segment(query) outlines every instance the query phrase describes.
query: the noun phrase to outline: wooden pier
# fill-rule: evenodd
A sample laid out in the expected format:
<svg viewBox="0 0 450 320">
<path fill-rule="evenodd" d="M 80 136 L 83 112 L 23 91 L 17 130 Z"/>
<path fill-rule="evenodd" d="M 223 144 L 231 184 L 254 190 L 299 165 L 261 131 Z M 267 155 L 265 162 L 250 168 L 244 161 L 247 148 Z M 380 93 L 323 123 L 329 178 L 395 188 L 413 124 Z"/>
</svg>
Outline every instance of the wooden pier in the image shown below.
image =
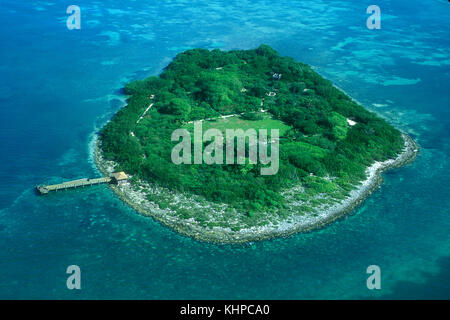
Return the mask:
<svg viewBox="0 0 450 320">
<path fill-rule="evenodd" d="M 85 178 L 76 180 L 69 181 L 57 184 L 49 185 L 40 185 L 36 186 L 36 190 L 41 194 L 46 194 L 52 191 L 64 190 L 69 189 L 88 186 L 96 185 L 105 183 L 109 183 L 120 184 L 127 181 L 128 177 L 124 172 L 119 172 L 113 174 L 109 177 L 96 178 L 92 179 Z"/>
</svg>

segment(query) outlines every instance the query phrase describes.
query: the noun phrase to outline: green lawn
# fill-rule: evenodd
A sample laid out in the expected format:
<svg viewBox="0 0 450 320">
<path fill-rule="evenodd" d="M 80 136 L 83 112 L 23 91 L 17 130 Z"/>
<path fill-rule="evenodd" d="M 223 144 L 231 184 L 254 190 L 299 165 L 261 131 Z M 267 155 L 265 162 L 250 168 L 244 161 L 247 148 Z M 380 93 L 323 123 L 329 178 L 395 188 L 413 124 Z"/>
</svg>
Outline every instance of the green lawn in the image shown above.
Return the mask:
<svg viewBox="0 0 450 320">
<path fill-rule="evenodd" d="M 261 113 L 263 117 L 261 120 L 249 120 L 243 119 L 239 116 L 235 116 L 227 118 L 221 118 L 214 120 L 207 120 L 202 122 L 202 128 L 204 133 L 207 130 L 212 128 L 220 130 L 225 136 L 225 129 L 240 129 L 244 130 L 250 129 L 254 129 L 257 131 L 261 129 L 268 129 L 268 134 L 270 137 L 270 129 L 278 129 L 280 137 L 292 127 L 286 124 L 279 120 L 273 119 L 271 114 L 265 113 Z M 192 133 L 194 128 L 194 123 L 188 123 L 182 126 Z"/>
</svg>

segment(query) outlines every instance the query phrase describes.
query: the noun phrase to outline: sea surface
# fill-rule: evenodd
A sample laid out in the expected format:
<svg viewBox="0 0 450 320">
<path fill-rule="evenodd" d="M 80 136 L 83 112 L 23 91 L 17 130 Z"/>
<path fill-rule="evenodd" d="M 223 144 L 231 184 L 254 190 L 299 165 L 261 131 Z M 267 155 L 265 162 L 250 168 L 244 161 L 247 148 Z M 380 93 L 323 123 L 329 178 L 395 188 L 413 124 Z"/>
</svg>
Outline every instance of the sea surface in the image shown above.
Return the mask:
<svg viewBox="0 0 450 320">
<path fill-rule="evenodd" d="M 450 2 L 440 0 L 411 1 L 338 1 L 282 0 L 278 1 L 152 0 L 118 1 L 112 0 L 36 1 L 0 0 L 0 299 L 362 299 L 450 298 L 450 23 Z M 241 245 L 218 245 L 199 242 L 178 234 L 151 219 L 139 215 L 120 201 L 106 185 L 39 196 L 33 190 L 36 184 L 101 175 L 93 162 L 93 143 L 97 132 L 126 101 L 121 89 L 128 81 L 159 74 L 177 53 L 190 48 L 251 49 L 263 43 L 271 45 L 281 54 L 309 64 L 367 107 L 412 136 L 422 147 L 415 163 L 384 174 L 384 183 L 364 204 L 342 219 L 320 230 L 286 238 Z M 367 7 L 375 3 L 381 8 L 381 30 L 371 30 L 366 27 Z M 81 30 L 68 30 L 66 9 L 71 3 L 81 7 Z M 66 269 L 70 264 L 81 267 L 81 290 L 68 290 Z M 368 265 L 378 265 L 381 270 L 381 290 L 369 290 L 366 285 Z"/>
</svg>

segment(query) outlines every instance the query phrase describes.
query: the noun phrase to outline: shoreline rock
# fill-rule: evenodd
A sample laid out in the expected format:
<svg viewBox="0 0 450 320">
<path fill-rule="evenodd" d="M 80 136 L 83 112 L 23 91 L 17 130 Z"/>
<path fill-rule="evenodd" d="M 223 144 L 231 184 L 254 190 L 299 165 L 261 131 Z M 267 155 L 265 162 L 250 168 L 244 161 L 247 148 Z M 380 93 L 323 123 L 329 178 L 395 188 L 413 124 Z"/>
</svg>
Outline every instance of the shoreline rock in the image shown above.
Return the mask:
<svg viewBox="0 0 450 320">
<path fill-rule="evenodd" d="M 265 240 L 283 237 L 287 237 L 300 232 L 307 232 L 321 228 L 343 217 L 360 205 L 382 182 L 382 178 L 381 174 L 385 171 L 401 167 L 411 162 L 416 158 L 419 148 L 415 141 L 407 135 L 403 134 L 405 145 L 403 151 L 394 159 L 390 159 L 383 162 L 376 162 L 367 168 L 368 177 L 355 189 L 350 192 L 350 196 L 326 209 L 313 218 L 309 217 L 309 221 L 306 221 L 302 218 L 293 218 L 295 221 L 279 221 L 278 225 L 252 227 L 236 231 L 226 228 L 206 228 L 164 213 L 164 211 L 155 207 L 154 210 L 149 210 L 135 200 L 150 202 L 146 198 L 134 199 L 132 194 L 127 194 L 119 186 L 110 185 L 111 188 L 119 198 L 139 213 L 145 216 L 149 216 L 166 226 L 182 234 L 193 238 L 200 241 L 223 244 L 235 244 Z M 100 141 L 98 139 L 95 143 L 94 159 L 97 166 L 104 175 L 109 175 L 114 168 L 114 162 L 105 160 L 102 155 Z"/>
</svg>

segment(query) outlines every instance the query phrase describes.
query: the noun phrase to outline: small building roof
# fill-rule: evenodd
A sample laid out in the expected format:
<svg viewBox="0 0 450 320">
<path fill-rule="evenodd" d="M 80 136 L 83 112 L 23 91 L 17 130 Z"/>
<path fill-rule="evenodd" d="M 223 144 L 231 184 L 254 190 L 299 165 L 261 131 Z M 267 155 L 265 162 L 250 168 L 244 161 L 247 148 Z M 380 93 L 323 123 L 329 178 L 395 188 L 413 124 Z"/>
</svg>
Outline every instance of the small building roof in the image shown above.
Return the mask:
<svg viewBox="0 0 450 320">
<path fill-rule="evenodd" d="M 125 172 L 115 172 L 117 173 L 113 173 L 112 176 L 113 177 L 118 181 L 124 180 L 128 179 L 127 173 L 126 175 Z"/>
<path fill-rule="evenodd" d="M 279 79 L 277 80 L 281 79 L 282 74 L 280 73 L 273 73 L 273 78 L 275 79 Z"/>
</svg>

